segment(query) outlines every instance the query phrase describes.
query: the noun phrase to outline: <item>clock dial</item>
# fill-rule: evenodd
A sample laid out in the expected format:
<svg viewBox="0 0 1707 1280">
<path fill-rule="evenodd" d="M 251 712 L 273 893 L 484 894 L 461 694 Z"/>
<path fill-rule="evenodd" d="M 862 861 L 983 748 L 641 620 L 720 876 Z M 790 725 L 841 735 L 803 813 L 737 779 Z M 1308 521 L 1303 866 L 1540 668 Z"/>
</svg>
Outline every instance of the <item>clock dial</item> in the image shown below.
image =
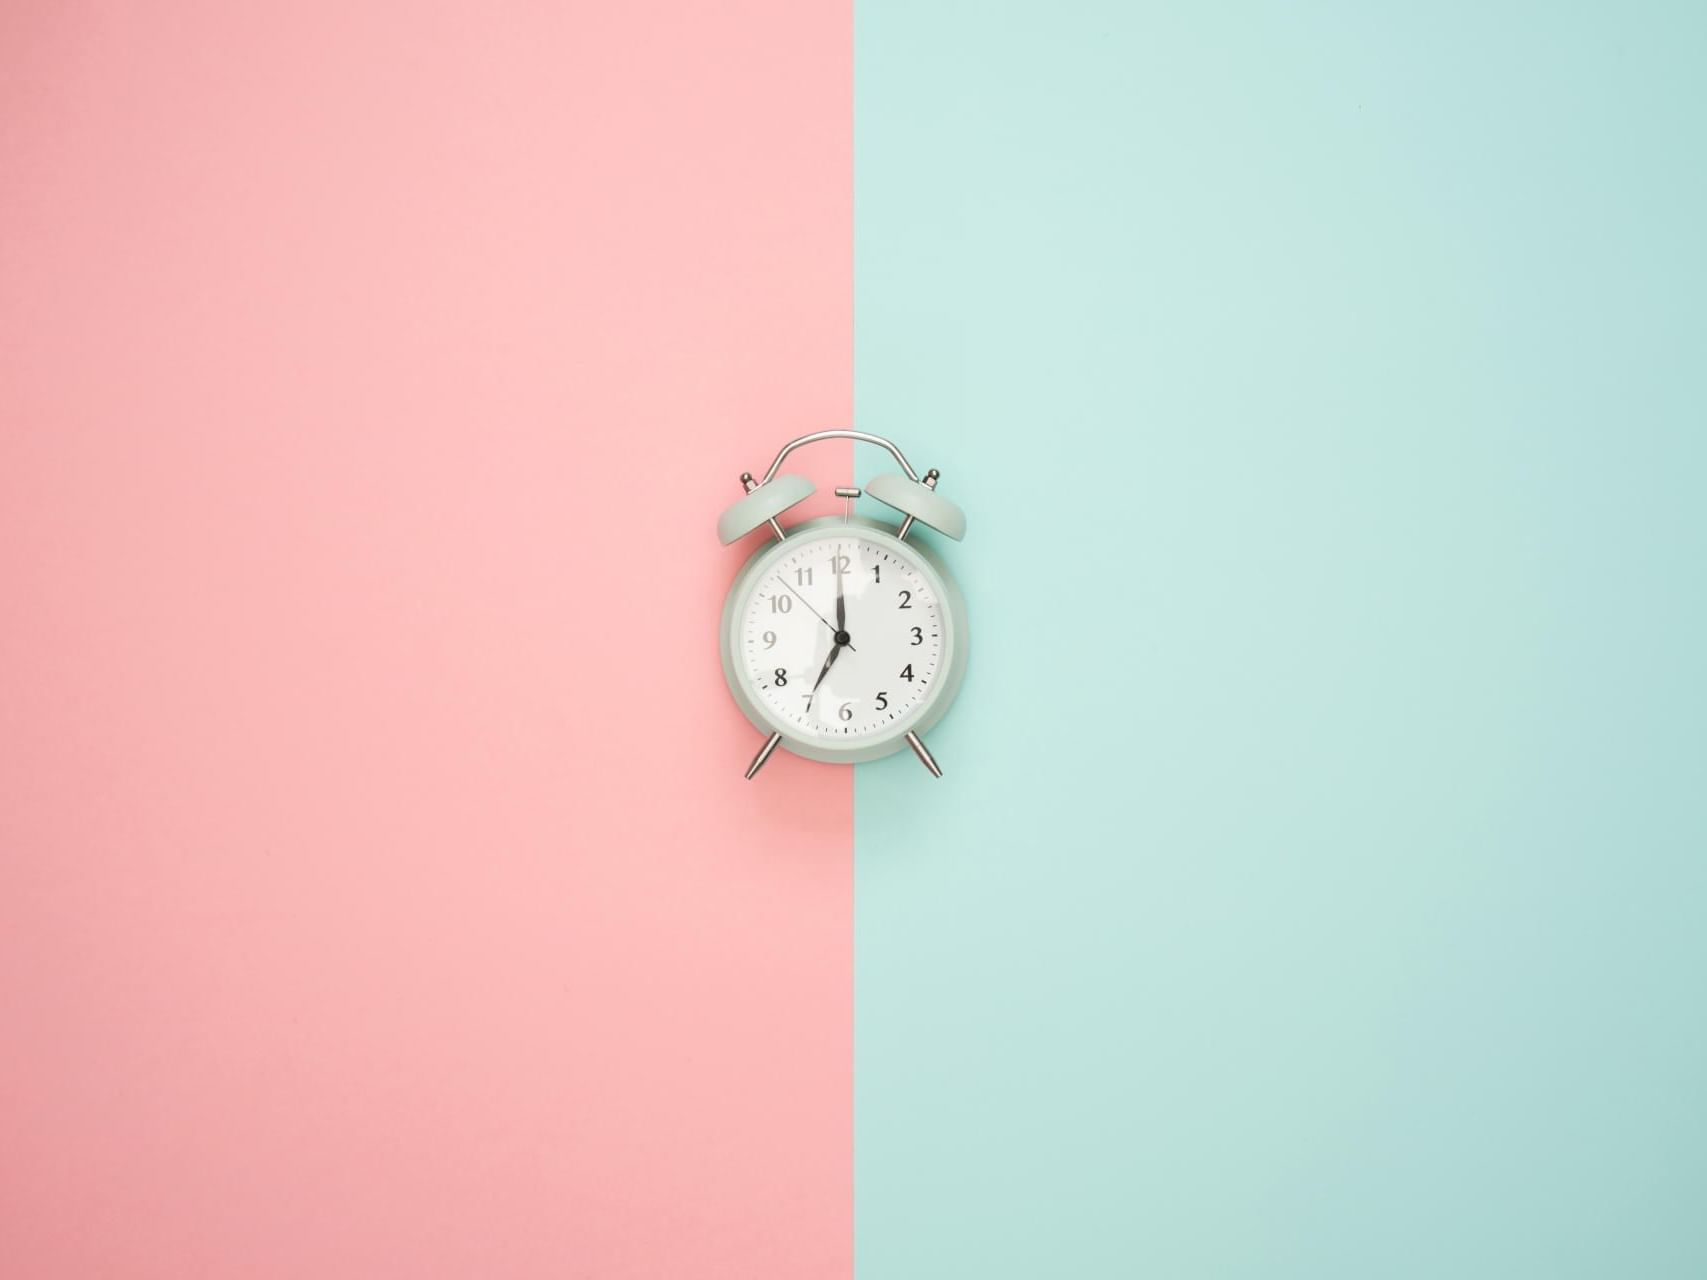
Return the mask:
<svg viewBox="0 0 1707 1280">
<path fill-rule="evenodd" d="M 933 586 L 902 548 L 866 538 L 845 527 L 834 532 L 788 539 L 788 550 L 755 583 L 740 610 L 740 658 L 750 692 L 783 729 L 796 736 L 850 744 L 888 731 L 929 702 L 937 686 L 944 649 L 944 609 Z"/>
</svg>

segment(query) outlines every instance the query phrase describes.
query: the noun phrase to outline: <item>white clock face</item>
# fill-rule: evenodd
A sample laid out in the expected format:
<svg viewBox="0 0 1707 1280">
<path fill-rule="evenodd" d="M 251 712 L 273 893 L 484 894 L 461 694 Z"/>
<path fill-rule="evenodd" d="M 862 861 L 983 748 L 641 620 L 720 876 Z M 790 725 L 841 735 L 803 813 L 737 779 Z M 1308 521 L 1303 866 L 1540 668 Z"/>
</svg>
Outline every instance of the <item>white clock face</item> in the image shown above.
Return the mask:
<svg viewBox="0 0 1707 1280">
<path fill-rule="evenodd" d="M 737 660 L 753 698 L 792 736 L 822 741 L 826 746 L 853 745 L 884 734 L 929 702 L 938 687 L 945 645 L 945 608 L 931 582 L 901 547 L 861 536 L 857 530 L 846 528 L 788 538 L 785 553 L 753 583 L 748 598 L 738 606 Z"/>
</svg>

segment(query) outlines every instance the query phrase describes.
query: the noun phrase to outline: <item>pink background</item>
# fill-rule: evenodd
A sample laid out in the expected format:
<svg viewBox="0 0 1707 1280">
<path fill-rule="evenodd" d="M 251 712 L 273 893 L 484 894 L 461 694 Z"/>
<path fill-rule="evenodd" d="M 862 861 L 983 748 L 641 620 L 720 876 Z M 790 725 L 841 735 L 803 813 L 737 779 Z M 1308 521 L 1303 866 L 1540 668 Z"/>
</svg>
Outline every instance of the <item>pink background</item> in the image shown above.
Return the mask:
<svg viewBox="0 0 1707 1280">
<path fill-rule="evenodd" d="M 849 423 L 851 408 L 850 14 L 844 4 L 740 5 L 8 4 L 0 17 L 0 921 L 0 1259 L 17 1276 L 845 1276 L 850 1272 L 851 776 L 780 756 L 752 786 L 739 776 L 759 739 L 731 707 L 717 669 L 715 614 L 744 548 L 717 547 L 714 517 L 789 434 Z M 848 453 L 803 458 L 825 486 L 848 477 Z"/>
</svg>

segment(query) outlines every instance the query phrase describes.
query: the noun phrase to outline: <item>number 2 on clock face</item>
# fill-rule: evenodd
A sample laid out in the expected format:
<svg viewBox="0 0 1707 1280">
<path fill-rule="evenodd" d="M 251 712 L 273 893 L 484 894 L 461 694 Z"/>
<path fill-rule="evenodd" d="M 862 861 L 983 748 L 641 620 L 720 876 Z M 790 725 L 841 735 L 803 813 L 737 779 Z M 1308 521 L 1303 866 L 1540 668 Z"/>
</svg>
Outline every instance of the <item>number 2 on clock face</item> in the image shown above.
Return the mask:
<svg viewBox="0 0 1707 1280">
<path fill-rule="evenodd" d="M 846 529 L 788 539 L 788 550 L 754 584 L 740 612 L 740 651 L 750 692 L 774 716 L 801 736 L 846 743 L 885 732 L 930 698 L 944 650 L 944 611 L 931 582 L 904 549 L 864 538 Z"/>
</svg>

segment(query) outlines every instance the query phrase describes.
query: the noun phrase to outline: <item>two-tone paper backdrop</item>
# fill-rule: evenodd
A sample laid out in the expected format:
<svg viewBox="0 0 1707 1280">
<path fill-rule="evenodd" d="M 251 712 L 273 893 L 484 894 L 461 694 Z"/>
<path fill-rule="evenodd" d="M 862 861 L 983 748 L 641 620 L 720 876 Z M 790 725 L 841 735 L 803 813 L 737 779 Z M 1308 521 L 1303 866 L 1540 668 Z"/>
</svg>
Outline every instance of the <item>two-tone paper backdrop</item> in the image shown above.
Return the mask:
<svg viewBox="0 0 1707 1280">
<path fill-rule="evenodd" d="M 1707 19 L 1696 5 L 693 4 L 26 3 L 0 6 L 0 1265 L 6 1277 L 741 1277 L 1687 1277 L 1707 1273 L 1707 603 Z M 933 736 L 943 782 L 903 755 L 852 773 L 779 756 L 752 785 L 739 776 L 757 741 L 721 688 L 714 620 L 743 548 L 716 546 L 714 515 L 790 434 L 847 424 L 895 435 L 970 513 L 969 539 L 948 552 L 969 596 L 978 650 L 958 707 Z M 877 459 L 827 447 L 803 459 L 823 487 L 869 476 Z"/>
</svg>

